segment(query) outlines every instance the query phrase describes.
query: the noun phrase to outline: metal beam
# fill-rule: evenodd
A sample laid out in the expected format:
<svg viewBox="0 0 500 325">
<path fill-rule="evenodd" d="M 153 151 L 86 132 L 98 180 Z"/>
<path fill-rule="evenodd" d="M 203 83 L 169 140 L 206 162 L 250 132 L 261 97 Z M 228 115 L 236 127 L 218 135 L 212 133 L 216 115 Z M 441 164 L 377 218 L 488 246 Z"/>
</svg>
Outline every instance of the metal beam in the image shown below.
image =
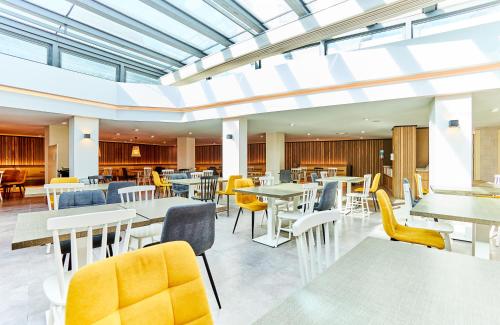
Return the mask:
<svg viewBox="0 0 500 325">
<path fill-rule="evenodd" d="M 261 22 L 243 7 L 233 0 L 203 0 L 208 4 L 230 19 L 244 29 L 254 34 L 259 34 L 267 30 L 263 23 Z"/>
<path fill-rule="evenodd" d="M 188 14 L 184 11 L 169 3 L 163 0 L 140 0 L 144 3 L 149 6 L 179 22 L 207 37 L 226 47 L 228 47 L 234 43 L 216 30 L 197 19 Z"/>
<path fill-rule="evenodd" d="M 182 62 L 150 49 L 148 49 L 143 46 L 126 40 L 90 26 L 49 10 L 25 1 L 9 0 L 3 0 L 3 3 L 15 8 L 36 16 L 61 25 L 65 25 L 89 36 L 103 40 L 113 44 L 155 59 L 165 63 L 179 67 L 184 65 Z"/>
<path fill-rule="evenodd" d="M 288 6 L 300 17 L 310 14 L 310 12 L 309 10 L 302 0 L 285 0 Z"/>
<path fill-rule="evenodd" d="M 77 5 L 100 16 L 138 32 L 155 39 L 161 42 L 185 52 L 200 58 L 206 56 L 206 53 L 199 49 L 187 43 L 180 40 L 152 27 L 113 9 L 94 0 L 68 0 L 68 1 Z"/>
</svg>

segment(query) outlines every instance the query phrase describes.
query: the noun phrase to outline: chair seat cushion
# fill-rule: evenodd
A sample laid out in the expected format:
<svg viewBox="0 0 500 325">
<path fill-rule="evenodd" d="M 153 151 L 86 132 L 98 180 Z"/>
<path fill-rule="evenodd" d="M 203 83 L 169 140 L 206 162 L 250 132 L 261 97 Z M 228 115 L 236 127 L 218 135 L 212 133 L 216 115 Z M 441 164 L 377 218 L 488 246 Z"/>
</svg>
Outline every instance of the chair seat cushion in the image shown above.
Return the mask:
<svg viewBox="0 0 500 325">
<path fill-rule="evenodd" d="M 233 192 L 228 192 L 224 190 L 217 190 L 217 192 L 216 193 L 220 195 L 235 195 L 235 193 Z"/>
<path fill-rule="evenodd" d="M 267 203 L 257 200 L 249 203 L 238 203 L 238 206 L 242 207 L 240 208 L 246 209 L 252 211 L 259 211 L 266 210 L 268 206 Z"/>
<path fill-rule="evenodd" d="M 433 247 L 440 249 L 445 249 L 445 243 L 443 237 L 437 231 L 410 227 L 397 225 L 396 228 L 396 232 L 393 238 L 400 241 L 417 244 Z"/>
</svg>

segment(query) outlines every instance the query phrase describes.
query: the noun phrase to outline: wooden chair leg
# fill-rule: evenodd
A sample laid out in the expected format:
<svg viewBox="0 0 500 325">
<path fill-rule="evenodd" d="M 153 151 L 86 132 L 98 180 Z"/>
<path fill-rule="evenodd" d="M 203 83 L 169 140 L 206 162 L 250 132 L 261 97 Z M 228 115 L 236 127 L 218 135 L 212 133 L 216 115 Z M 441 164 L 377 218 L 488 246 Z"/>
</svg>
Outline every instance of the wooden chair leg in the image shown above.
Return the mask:
<svg viewBox="0 0 500 325">
<path fill-rule="evenodd" d="M 219 309 L 221 309 L 221 305 L 220 302 L 216 288 L 211 272 L 209 266 L 205 253 L 202 253 L 201 255 L 203 259 L 211 285 L 212 288 L 218 305 Z"/>
<path fill-rule="evenodd" d="M 234 234 L 237 224 L 237 223 L 239 219 L 239 217 L 242 211 L 242 208 L 240 208 L 238 212 L 237 217 L 235 221 L 234 228 L 233 226 L 233 231 L 232 233 Z"/>
</svg>

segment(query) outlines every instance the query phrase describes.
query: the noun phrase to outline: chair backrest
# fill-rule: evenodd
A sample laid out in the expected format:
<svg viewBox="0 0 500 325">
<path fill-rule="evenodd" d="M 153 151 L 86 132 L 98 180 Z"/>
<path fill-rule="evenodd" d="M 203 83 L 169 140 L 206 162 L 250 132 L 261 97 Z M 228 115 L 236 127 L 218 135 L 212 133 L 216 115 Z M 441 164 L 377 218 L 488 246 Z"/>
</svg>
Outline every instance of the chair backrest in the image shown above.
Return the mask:
<svg viewBox="0 0 500 325">
<path fill-rule="evenodd" d="M 70 282 L 66 307 L 66 325 L 94 324 L 101 322 L 128 324 L 172 324 L 176 323 L 183 324 L 209 324 L 213 323 L 200 269 L 194 253 L 187 242 L 171 242 L 133 251 L 123 255 L 106 259 L 88 266 L 76 273 Z"/>
<path fill-rule="evenodd" d="M 113 174 L 113 168 L 111 167 L 104 167 L 103 170 L 103 175 L 108 176 L 112 176 Z"/>
<path fill-rule="evenodd" d="M 143 168 L 144 172 L 144 178 L 147 179 L 151 177 L 152 169 L 151 167 L 145 167 Z"/>
<path fill-rule="evenodd" d="M 126 178 L 128 178 L 128 169 L 124 167 L 122 167 L 122 175 Z"/>
<path fill-rule="evenodd" d="M 316 182 L 318 178 L 318 174 L 315 172 L 311 172 L 310 176 L 311 178 L 311 182 Z"/>
<path fill-rule="evenodd" d="M 202 172 L 202 176 L 212 176 L 214 175 L 214 171 L 212 170 L 203 170 Z"/>
<path fill-rule="evenodd" d="M 94 175 L 92 176 L 88 176 L 88 180 L 89 184 L 98 184 L 99 182 L 99 177 L 98 175 Z"/>
<path fill-rule="evenodd" d="M 494 178 L 494 184 L 499 185 L 500 185 L 500 175 L 495 175 Z"/>
<path fill-rule="evenodd" d="M 414 202 L 413 198 L 409 181 L 407 178 L 403 178 L 403 189 L 404 199 L 405 205 L 404 203 L 404 208 L 408 210 L 408 211 L 411 210 L 414 205 L 415 205 Z"/>
<path fill-rule="evenodd" d="M 302 282 L 304 285 L 328 268 L 332 264 L 331 251 L 331 243 L 329 227 L 332 223 L 338 219 L 338 213 L 335 211 L 322 211 L 320 212 L 306 215 L 297 220 L 292 226 L 293 234 L 296 238 L 299 261 L 299 266 Z"/>
<path fill-rule="evenodd" d="M 172 183 L 172 189 L 174 192 L 179 191 L 188 191 L 189 187 L 188 185 L 184 185 Z M 186 173 L 174 173 L 176 174 L 171 174 L 170 177 L 171 180 L 182 179 L 188 179 L 188 177 Z"/>
<path fill-rule="evenodd" d="M 194 179 L 198 179 L 202 177 L 203 176 L 203 172 L 190 172 L 190 176 L 191 176 L 190 178 Z"/>
<path fill-rule="evenodd" d="M 2 169 L 0 172 L 0 185 L 2 181 L 2 179 L 4 172 Z"/>
<path fill-rule="evenodd" d="M 218 176 L 202 176 L 200 180 L 201 180 L 201 183 L 199 187 L 199 198 L 203 201 L 213 201 L 215 197 L 215 192 L 217 191 L 218 183 Z"/>
<path fill-rule="evenodd" d="M 262 186 L 270 186 L 274 185 L 274 177 L 272 176 L 260 176 L 262 177 L 258 177 L 259 181 L 259 184 Z"/>
<path fill-rule="evenodd" d="M 333 181 L 335 182 L 327 182 L 324 186 L 323 190 L 321 194 L 318 206 L 316 208 L 317 211 L 322 211 L 329 210 L 333 209 L 336 203 L 337 195 L 338 181 Z"/>
<path fill-rule="evenodd" d="M 211 248 L 214 242 L 215 236 L 215 218 L 216 204 L 212 202 L 205 203 L 175 206 L 168 209 L 164 221 L 160 242 L 185 241 L 189 243 L 193 249 L 195 255 L 199 256 L 207 250 Z"/>
<path fill-rule="evenodd" d="M 79 270 L 78 245 L 84 241 L 77 241 L 77 232 L 86 232 L 86 264 L 90 264 L 94 262 L 93 235 L 94 230 L 98 231 L 102 231 L 102 241 L 100 251 L 96 259 L 104 259 L 106 256 L 108 233 L 115 232 L 113 254 L 118 255 L 127 251 L 132 221 L 136 216 L 136 211 L 133 209 L 122 209 L 114 211 L 96 212 L 92 213 L 50 218 L 47 221 L 47 230 L 52 232 L 54 247 L 54 255 L 57 273 L 57 278 L 61 295 L 61 297 L 65 297 L 66 287 L 64 267 L 62 259 L 60 235 L 70 234 L 71 250 L 71 272 L 73 274 Z M 122 225 L 126 225 L 125 233 L 122 245 L 120 245 L 120 231 L 115 231 L 115 229 L 122 229 Z"/>
<path fill-rule="evenodd" d="M 54 183 L 52 184 L 45 184 L 44 187 L 46 195 L 47 202 L 49 210 L 58 210 L 59 196 L 61 193 L 71 191 L 82 191 L 85 185 L 82 183 Z"/>
<path fill-rule="evenodd" d="M 363 178 L 364 178 L 363 187 L 363 194 L 364 196 L 368 196 L 370 191 L 371 183 L 371 174 L 365 174 Z"/>
<path fill-rule="evenodd" d="M 64 209 L 76 207 L 88 206 L 97 205 L 101 205 L 106 204 L 106 201 L 104 193 L 102 190 L 86 190 L 88 191 L 66 192 L 62 193 L 59 198 L 58 207 L 60 209 Z"/>
<path fill-rule="evenodd" d="M 422 178 L 420 174 L 416 174 L 414 175 L 416 186 L 416 194 L 419 199 L 423 198 L 423 191 Z"/>
<path fill-rule="evenodd" d="M 135 182 L 110 182 L 108 186 L 108 188 L 106 196 L 106 204 L 121 203 L 121 198 L 119 194 L 118 195 L 118 190 L 121 188 L 135 186 Z"/>
<path fill-rule="evenodd" d="M 381 175 L 380 173 L 377 173 L 374 177 L 369 191 L 373 193 L 374 193 L 378 190 L 380 181 Z"/>
<path fill-rule="evenodd" d="M 302 170 L 299 166 L 299 168 L 291 168 L 291 174 L 292 180 L 297 181 L 299 181 L 301 177 Z"/>
<path fill-rule="evenodd" d="M 162 186 L 163 183 L 157 171 L 152 171 L 153 184 L 156 186 Z"/>
<path fill-rule="evenodd" d="M 162 172 L 163 176 L 166 177 L 166 175 L 174 174 L 174 169 L 163 169 Z"/>
<path fill-rule="evenodd" d="M 339 170 L 335 167 L 329 167 L 328 170 L 328 175 L 331 177 L 333 177 L 337 175 L 337 170 Z"/>
<path fill-rule="evenodd" d="M 141 201 L 153 200 L 154 196 L 155 186 L 153 185 L 144 185 L 142 186 L 133 186 L 121 188 L 117 191 L 120 196 L 121 198 L 121 203 Z"/>
<path fill-rule="evenodd" d="M 323 179 L 327 178 L 328 176 L 328 171 L 320 171 L 320 178 Z"/>
<path fill-rule="evenodd" d="M 213 171 L 213 175 L 219 176 L 219 174 L 216 167 L 212 166 L 211 165 L 208 169 L 208 170 L 212 170 Z"/>
<path fill-rule="evenodd" d="M 314 205 L 316 198 L 318 188 L 318 184 L 316 183 L 307 183 L 302 185 L 303 190 L 301 203 L 302 207 L 301 212 L 304 214 L 308 214 L 312 213 L 314 209 Z"/>
<path fill-rule="evenodd" d="M 79 179 L 76 177 L 56 177 L 58 178 L 53 178 L 50 180 L 50 184 L 68 183 L 79 183 Z"/>
<path fill-rule="evenodd" d="M 238 203 L 242 204 L 254 202 L 258 200 L 256 196 L 256 195 L 251 194 L 247 194 L 236 192 L 236 195 L 235 200 L 238 205 Z M 240 179 L 236 179 L 235 182 L 235 188 L 240 188 L 251 187 L 255 186 L 251 178 L 242 178 Z"/>
<path fill-rule="evenodd" d="M 236 179 L 240 179 L 243 177 L 240 175 L 231 175 L 228 180 L 226 189 L 225 190 L 226 193 L 230 194 L 234 194 L 233 190 L 235 186 L 235 181 Z"/>
<path fill-rule="evenodd" d="M 383 227 L 385 232 L 390 238 L 394 238 L 396 231 L 397 227 L 402 227 L 398 223 L 395 217 L 390 199 L 385 191 L 381 189 L 376 192 L 377 200 L 380 207 L 381 214 Z"/>
<path fill-rule="evenodd" d="M 292 170 L 280 170 L 279 177 L 280 183 L 290 183 L 292 182 L 291 171 Z"/>
</svg>

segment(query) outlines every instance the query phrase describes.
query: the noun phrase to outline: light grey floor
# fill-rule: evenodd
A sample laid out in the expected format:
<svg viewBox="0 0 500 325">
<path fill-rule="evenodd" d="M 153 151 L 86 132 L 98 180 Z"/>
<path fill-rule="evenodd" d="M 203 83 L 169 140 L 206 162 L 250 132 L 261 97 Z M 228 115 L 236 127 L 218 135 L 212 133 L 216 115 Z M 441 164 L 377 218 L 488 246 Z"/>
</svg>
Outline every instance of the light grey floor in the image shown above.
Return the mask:
<svg viewBox="0 0 500 325">
<path fill-rule="evenodd" d="M 248 324 L 253 322 L 300 287 L 300 278 L 295 243 L 291 241 L 274 249 L 251 241 L 250 214 L 246 213 L 241 217 L 234 236 L 232 232 L 237 210 L 231 203 L 231 213 L 229 218 L 222 212 L 216 222 L 216 238 L 214 246 L 206 253 L 221 300 L 222 310 L 218 310 L 201 258 L 199 262 L 203 273 L 214 319 L 217 324 Z M 17 213 L 30 211 L 45 210 L 46 206 L 41 199 L 25 199 L 21 201 L 4 202 L 0 207 L 0 324 L 44 324 L 44 312 L 48 307 L 48 302 L 44 295 L 42 287 L 43 280 L 54 273 L 53 255 L 46 255 L 44 246 L 11 251 L 10 246 Z M 367 220 L 356 217 L 346 219 L 341 228 L 339 249 L 341 256 L 347 252 L 368 236 L 385 237 L 380 222 L 380 215 L 373 212 Z M 470 244 L 454 241 L 453 246 L 454 251 L 469 254 Z M 256 236 L 265 234 L 265 225 L 260 226 L 261 213 L 257 213 L 256 224 Z"/>
</svg>

